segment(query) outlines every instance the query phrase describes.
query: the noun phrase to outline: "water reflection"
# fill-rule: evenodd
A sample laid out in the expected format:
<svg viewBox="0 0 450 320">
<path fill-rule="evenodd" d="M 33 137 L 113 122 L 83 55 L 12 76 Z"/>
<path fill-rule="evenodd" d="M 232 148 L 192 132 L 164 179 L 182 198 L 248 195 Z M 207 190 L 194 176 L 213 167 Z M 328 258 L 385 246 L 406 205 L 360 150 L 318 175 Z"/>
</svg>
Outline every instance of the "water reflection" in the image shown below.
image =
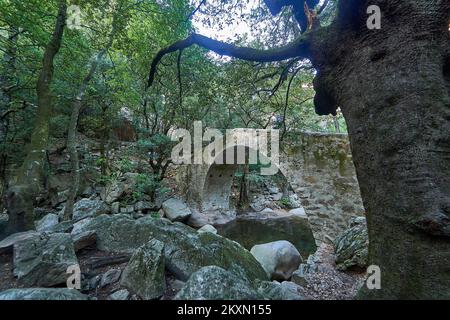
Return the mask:
<svg viewBox="0 0 450 320">
<path fill-rule="evenodd" d="M 280 240 L 286 240 L 292 243 L 299 251 L 304 259 L 316 251 L 316 247 L 312 232 L 307 219 L 295 216 L 261 219 L 255 218 L 241 217 L 231 222 L 221 226 L 216 227 L 219 234 L 237 242 L 249 250 L 255 245 Z"/>
</svg>

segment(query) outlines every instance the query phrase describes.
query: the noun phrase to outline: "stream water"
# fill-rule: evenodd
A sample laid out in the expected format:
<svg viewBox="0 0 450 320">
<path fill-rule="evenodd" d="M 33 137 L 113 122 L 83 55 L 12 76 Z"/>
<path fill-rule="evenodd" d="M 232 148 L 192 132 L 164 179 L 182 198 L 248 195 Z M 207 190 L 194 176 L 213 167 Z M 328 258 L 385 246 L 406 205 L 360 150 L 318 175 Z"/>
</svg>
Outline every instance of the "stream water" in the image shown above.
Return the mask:
<svg viewBox="0 0 450 320">
<path fill-rule="evenodd" d="M 220 226 L 216 226 L 219 234 L 237 242 L 249 250 L 255 245 L 280 240 L 286 240 L 292 243 L 298 250 L 304 259 L 316 251 L 315 241 L 307 220 L 303 218 L 294 215 L 288 217 L 270 218 L 240 217 L 235 220 Z"/>
</svg>

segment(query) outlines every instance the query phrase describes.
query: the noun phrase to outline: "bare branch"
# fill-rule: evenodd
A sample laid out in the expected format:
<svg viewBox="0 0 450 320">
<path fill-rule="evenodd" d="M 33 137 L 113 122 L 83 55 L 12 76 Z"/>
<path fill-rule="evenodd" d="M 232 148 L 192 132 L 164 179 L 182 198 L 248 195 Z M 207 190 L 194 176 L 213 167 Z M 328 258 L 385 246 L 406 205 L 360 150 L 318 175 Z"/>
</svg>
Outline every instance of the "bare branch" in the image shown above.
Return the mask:
<svg viewBox="0 0 450 320">
<path fill-rule="evenodd" d="M 256 62 L 269 62 L 280 61 L 292 58 L 309 58 L 309 33 L 306 33 L 293 42 L 283 47 L 276 48 L 272 49 L 262 50 L 246 47 L 240 47 L 213 39 L 207 37 L 199 34 L 193 33 L 185 39 L 178 41 L 167 47 L 159 51 L 153 59 L 148 79 L 147 88 L 149 88 L 153 83 L 157 67 L 162 58 L 167 54 L 190 47 L 194 44 L 214 52 L 221 55 L 225 55 L 244 60 Z"/>
<path fill-rule="evenodd" d="M 186 19 L 186 21 L 188 21 L 197 13 L 201 6 L 205 4 L 206 2 L 206 0 L 202 0 L 196 8 L 190 13 Z"/>
</svg>

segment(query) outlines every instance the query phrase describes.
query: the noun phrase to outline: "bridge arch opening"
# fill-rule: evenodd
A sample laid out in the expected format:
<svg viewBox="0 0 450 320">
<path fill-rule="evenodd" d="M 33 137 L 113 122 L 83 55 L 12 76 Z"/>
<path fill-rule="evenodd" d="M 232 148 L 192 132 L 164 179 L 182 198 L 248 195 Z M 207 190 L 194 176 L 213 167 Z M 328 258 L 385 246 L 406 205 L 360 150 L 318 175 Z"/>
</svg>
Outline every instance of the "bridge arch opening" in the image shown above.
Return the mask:
<svg viewBox="0 0 450 320">
<path fill-rule="evenodd" d="M 302 207 L 303 207 L 317 243 L 332 241 L 339 234 L 349 227 L 350 217 L 365 215 L 347 136 L 342 135 L 299 132 L 292 143 L 284 143 L 284 150 L 280 155 L 278 169 L 287 180 L 297 196 Z M 223 217 L 226 222 L 236 217 L 234 208 L 229 207 L 234 173 L 238 170 L 239 165 L 228 165 L 213 162 L 212 164 L 205 164 L 190 167 L 188 181 L 192 182 L 187 188 L 188 192 L 187 197 L 198 209 L 210 217 L 210 223 L 215 223 Z"/>
</svg>

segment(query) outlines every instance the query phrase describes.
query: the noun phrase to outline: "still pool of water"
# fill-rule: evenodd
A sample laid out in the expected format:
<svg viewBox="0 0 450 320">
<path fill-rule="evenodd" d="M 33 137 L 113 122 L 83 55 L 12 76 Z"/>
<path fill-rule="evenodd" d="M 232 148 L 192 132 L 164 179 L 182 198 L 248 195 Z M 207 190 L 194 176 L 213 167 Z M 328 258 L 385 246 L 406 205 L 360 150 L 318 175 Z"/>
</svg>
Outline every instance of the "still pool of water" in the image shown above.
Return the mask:
<svg viewBox="0 0 450 320">
<path fill-rule="evenodd" d="M 298 250 L 304 259 L 316 251 L 316 247 L 312 232 L 307 220 L 303 218 L 295 216 L 263 219 L 253 218 L 239 218 L 224 225 L 216 226 L 219 234 L 237 242 L 249 250 L 255 245 L 281 240 L 286 240 L 292 243 Z"/>
</svg>

